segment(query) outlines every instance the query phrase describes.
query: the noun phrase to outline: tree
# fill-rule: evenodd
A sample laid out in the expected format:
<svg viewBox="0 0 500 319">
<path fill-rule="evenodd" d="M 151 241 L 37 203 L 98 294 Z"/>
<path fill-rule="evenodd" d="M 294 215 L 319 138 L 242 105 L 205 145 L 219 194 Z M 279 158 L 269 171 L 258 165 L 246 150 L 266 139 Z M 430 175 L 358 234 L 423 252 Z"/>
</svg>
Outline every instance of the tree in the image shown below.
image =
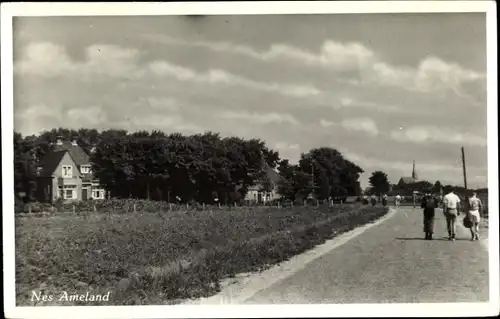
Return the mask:
<svg viewBox="0 0 500 319">
<path fill-rule="evenodd" d="M 288 159 L 284 159 L 279 162 L 278 169 L 279 174 L 280 178 L 277 183 L 278 193 L 285 198 L 294 201 L 298 199 L 304 199 L 311 191 L 311 175 L 301 170 L 299 166 L 290 164 Z"/>
<path fill-rule="evenodd" d="M 360 167 L 344 158 L 341 153 L 335 149 L 327 147 L 311 149 L 308 153 L 301 154 L 298 165 L 292 165 L 286 160 L 281 161 L 278 168 L 281 178 L 278 184 L 278 192 L 283 196 L 290 199 L 294 199 L 298 197 L 302 198 L 306 197 L 314 192 L 315 197 L 321 200 L 331 197 L 341 197 L 359 194 L 360 190 L 358 179 L 363 171 Z"/>
<path fill-rule="evenodd" d="M 436 194 L 440 193 L 442 189 L 442 185 L 440 181 L 436 181 L 433 186 L 432 191 L 435 195 Z"/>
<path fill-rule="evenodd" d="M 419 181 L 417 184 L 417 188 L 416 190 L 422 193 L 431 193 L 434 185 L 430 182 L 426 181 Z"/>
<path fill-rule="evenodd" d="M 34 142 L 34 137 L 29 137 L 23 138 L 21 134 L 14 132 L 14 190 L 16 195 L 23 192 L 27 198 L 31 198 L 34 196 L 34 192 L 36 188 L 36 160 Z"/>
<path fill-rule="evenodd" d="M 381 171 L 376 171 L 372 173 L 372 174 L 369 178 L 369 182 L 372 187 L 372 191 L 378 196 L 389 191 L 390 184 L 388 180 L 387 174 Z"/>
</svg>

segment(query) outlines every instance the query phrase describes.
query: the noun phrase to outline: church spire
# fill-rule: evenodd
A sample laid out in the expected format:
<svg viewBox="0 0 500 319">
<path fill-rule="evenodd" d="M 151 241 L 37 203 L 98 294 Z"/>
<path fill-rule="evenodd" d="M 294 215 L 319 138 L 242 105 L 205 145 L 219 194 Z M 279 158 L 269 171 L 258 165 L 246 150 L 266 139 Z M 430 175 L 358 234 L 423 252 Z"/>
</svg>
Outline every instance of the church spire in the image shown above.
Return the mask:
<svg viewBox="0 0 500 319">
<path fill-rule="evenodd" d="M 413 165 L 412 178 L 415 180 L 419 179 L 418 178 L 416 172 L 415 165 L 415 161 L 413 161 Z"/>
</svg>

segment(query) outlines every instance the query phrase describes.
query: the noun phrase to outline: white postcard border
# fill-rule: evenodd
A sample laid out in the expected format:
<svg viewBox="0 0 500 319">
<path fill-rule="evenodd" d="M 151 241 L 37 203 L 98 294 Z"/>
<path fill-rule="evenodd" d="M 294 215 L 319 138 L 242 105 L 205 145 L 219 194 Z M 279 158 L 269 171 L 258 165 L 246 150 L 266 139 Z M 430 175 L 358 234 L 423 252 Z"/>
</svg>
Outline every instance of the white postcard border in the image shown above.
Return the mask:
<svg viewBox="0 0 500 319">
<path fill-rule="evenodd" d="M 442 316 L 446 317 L 491 316 L 498 314 L 500 308 L 499 251 L 498 181 L 497 60 L 496 3 L 492 1 L 367 1 L 333 2 L 324 1 L 276 2 L 240 2 L 173 3 L 2 3 L 1 28 L 2 158 L 2 180 L 4 272 L 4 293 L 5 317 L 10 318 L 165 318 L 178 318 L 195 317 L 199 318 L 262 317 L 414 317 Z M 14 193 L 10 191 L 13 185 L 13 87 L 12 16 L 64 16 L 105 15 L 166 15 L 201 14 L 205 15 L 252 14 L 317 14 L 340 13 L 389 13 L 413 12 L 487 12 L 487 43 L 488 159 L 489 206 L 493 208 L 489 223 L 489 255 L 490 303 L 411 304 L 271 305 L 245 305 L 203 306 L 199 305 L 151 306 L 99 306 L 15 307 L 15 274 L 14 215 L 12 211 L 14 204 Z"/>
</svg>

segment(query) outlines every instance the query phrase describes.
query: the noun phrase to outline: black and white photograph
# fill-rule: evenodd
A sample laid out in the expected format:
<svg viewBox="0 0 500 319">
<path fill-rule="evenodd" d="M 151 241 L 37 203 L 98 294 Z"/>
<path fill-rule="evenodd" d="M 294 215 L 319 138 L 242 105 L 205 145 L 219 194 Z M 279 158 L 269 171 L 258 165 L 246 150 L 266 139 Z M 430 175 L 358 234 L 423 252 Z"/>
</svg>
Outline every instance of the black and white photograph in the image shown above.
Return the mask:
<svg viewBox="0 0 500 319">
<path fill-rule="evenodd" d="M 310 2 L 231 3 L 95 4 L 61 4 L 2 4 L 2 156 L 5 301 L 7 318 L 110 317 L 174 317 L 373 316 L 377 306 L 381 316 L 448 315 L 485 316 L 499 314 L 498 227 L 498 154 L 496 40 L 495 2 L 463 1 L 463 8 L 453 7 L 452 1 L 395 1 L 393 10 L 383 2 Z"/>
</svg>

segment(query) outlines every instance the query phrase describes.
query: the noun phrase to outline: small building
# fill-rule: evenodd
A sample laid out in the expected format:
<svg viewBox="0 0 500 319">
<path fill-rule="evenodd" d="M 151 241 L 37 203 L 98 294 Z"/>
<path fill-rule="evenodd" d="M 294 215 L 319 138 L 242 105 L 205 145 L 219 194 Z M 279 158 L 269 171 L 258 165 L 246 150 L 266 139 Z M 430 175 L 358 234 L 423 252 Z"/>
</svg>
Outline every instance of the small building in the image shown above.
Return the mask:
<svg viewBox="0 0 500 319">
<path fill-rule="evenodd" d="M 278 193 L 278 189 L 277 184 L 280 178 L 279 174 L 275 170 L 268 166 L 266 166 L 266 176 L 270 183 L 270 191 L 265 191 L 264 186 L 260 183 L 250 186 L 244 199 L 248 202 L 264 203 L 278 199 L 282 197 Z"/>
<path fill-rule="evenodd" d="M 76 139 L 71 142 L 64 141 L 59 136 L 53 150 L 48 153 L 41 161 L 37 170 L 37 200 L 45 202 L 52 202 L 58 199 L 68 200 L 105 199 L 105 189 L 100 185 L 98 180 L 94 178 L 90 161 L 90 157 L 77 143 Z"/>
</svg>

